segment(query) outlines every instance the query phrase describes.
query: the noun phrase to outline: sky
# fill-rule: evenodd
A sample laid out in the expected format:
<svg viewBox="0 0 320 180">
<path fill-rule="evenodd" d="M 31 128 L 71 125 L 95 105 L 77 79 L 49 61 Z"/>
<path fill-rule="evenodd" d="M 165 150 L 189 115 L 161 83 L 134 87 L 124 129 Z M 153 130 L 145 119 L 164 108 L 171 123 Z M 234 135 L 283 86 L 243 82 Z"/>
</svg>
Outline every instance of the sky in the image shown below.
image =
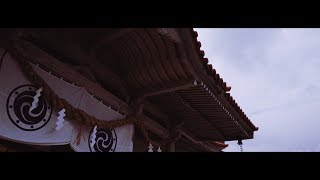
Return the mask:
<svg viewBox="0 0 320 180">
<path fill-rule="evenodd" d="M 228 85 L 232 87 L 231 94 L 249 118 L 260 129 L 254 133 L 254 139 L 243 141 L 243 150 L 246 152 L 259 152 L 263 151 L 270 152 L 287 152 L 320 151 L 320 56 L 320 29 L 288 28 L 237 28 L 213 29 L 195 28 L 199 35 L 198 39 L 202 45 L 201 49 L 205 51 L 205 56 Z M 224 152 L 239 152 L 240 149 L 236 141 L 226 142 L 230 145 Z"/>
</svg>

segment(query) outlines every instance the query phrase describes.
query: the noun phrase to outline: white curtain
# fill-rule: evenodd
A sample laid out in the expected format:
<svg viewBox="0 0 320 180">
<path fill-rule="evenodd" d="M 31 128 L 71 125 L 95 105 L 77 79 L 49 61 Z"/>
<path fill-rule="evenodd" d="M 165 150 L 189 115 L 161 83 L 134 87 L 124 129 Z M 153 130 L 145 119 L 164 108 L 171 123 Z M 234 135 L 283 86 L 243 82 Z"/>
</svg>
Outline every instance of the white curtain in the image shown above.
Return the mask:
<svg viewBox="0 0 320 180">
<path fill-rule="evenodd" d="M 93 128 L 85 127 L 70 121 L 68 117 L 64 117 L 64 125 L 60 130 L 56 130 L 57 116 L 59 116 L 58 112 L 52 110 L 51 103 L 40 95 L 38 104 L 35 109 L 29 112 L 30 107 L 37 92 L 37 88 L 25 77 L 16 61 L 7 53 L 3 59 L 0 71 L 0 138 L 6 139 L 22 143 L 38 145 L 54 145 L 69 144 L 75 151 L 90 152 L 124 152 L 122 151 L 130 152 L 133 148 L 132 140 L 133 126 L 129 125 L 113 129 L 97 129 L 97 133 L 92 134 Z M 41 76 L 56 94 L 61 98 L 65 99 L 73 106 L 83 110 L 90 115 L 100 119 L 109 120 L 124 118 L 125 116 L 121 114 L 109 107 L 103 104 L 81 87 L 76 86 L 65 81 L 57 77 L 35 65 L 32 65 L 36 73 Z M 96 138 L 94 138 L 95 145 L 90 142 L 95 134 Z"/>
<path fill-rule="evenodd" d="M 77 126 L 77 131 L 74 131 L 71 142 L 71 146 L 75 151 L 88 152 L 92 151 L 93 152 L 128 152 L 132 151 L 133 147 L 132 139 L 133 129 L 133 125 L 127 125 L 118 128 L 112 129 L 97 129 L 96 137 L 94 139 L 95 144 L 92 146 L 90 146 L 90 143 L 93 138 L 93 127 L 92 129 Z M 83 94 L 80 105 L 80 108 L 90 115 L 95 117 L 99 119 L 106 119 L 111 120 L 124 118 L 125 116 L 117 112 L 111 108 L 103 104 L 86 92 Z M 79 133 L 81 129 L 81 136 Z"/>
<path fill-rule="evenodd" d="M 64 127 L 58 131 L 55 131 L 58 113 L 52 110 L 51 103 L 40 95 L 38 105 L 33 111 L 29 112 L 30 107 L 33 101 L 33 98 L 36 94 L 36 88 L 23 74 L 15 60 L 7 53 L 3 59 L 1 67 L 0 76 L 0 136 L 5 139 L 23 143 L 41 145 L 51 145 L 68 144 L 72 133 L 73 127 L 68 121 L 65 121 Z M 58 87 L 65 89 L 63 96 L 66 97 L 70 96 L 71 103 L 75 104 L 79 101 L 81 93 L 75 93 L 81 88 L 69 86 L 61 81 Z M 35 68 L 48 84 L 58 84 L 59 79 L 47 73 L 39 68 Z"/>
</svg>

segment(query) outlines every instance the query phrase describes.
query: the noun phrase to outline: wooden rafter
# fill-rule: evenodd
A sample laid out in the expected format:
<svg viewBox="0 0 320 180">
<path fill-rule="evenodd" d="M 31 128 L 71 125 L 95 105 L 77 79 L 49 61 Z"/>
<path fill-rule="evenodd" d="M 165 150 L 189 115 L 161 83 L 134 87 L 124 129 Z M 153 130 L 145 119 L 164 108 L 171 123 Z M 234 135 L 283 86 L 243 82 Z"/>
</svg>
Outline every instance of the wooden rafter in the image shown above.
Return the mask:
<svg viewBox="0 0 320 180">
<path fill-rule="evenodd" d="M 188 109 L 198 114 L 198 116 L 205 120 L 210 124 L 211 124 L 211 128 L 214 129 L 215 133 L 216 131 L 217 133 L 220 137 L 220 138 L 225 139 L 225 137 L 221 132 L 221 131 L 216 128 L 218 127 L 215 127 L 212 123 L 208 121 L 206 117 L 205 117 L 199 112 L 195 109 L 186 101 L 177 93 L 174 93 L 175 96 L 180 100 L 182 104 L 186 106 Z"/>
<path fill-rule="evenodd" d="M 195 82 L 197 81 L 191 81 L 184 83 L 180 83 L 175 85 L 168 88 L 157 91 L 147 93 L 141 96 L 144 98 L 148 97 L 162 94 L 167 93 L 174 92 L 178 90 L 182 90 L 190 88 L 196 86 Z"/>
<path fill-rule="evenodd" d="M 96 42 L 95 43 L 94 47 L 93 45 L 92 47 L 89 52 L 90 52 L 90 55 L 93 55 L 96 51 L 101 45 L 110 43 L 118 38 L 122 37 L 123 36 L 128 33 L 129 33 L 135 29 L 133 28 L 120 28 L 116 30 L 115 30 L 110 33 L 105 34 L 105 35 Z"/>
</svg>

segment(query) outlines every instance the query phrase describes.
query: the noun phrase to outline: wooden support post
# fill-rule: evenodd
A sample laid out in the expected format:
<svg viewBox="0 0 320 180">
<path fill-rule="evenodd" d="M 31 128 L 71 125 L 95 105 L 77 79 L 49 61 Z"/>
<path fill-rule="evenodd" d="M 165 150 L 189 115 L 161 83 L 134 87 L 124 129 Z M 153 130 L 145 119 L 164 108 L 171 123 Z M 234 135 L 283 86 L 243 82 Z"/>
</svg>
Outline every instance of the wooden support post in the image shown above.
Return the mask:
<svg viewBox="0 0 320 180">
<path fill-rule="evenodd" d="M 171 123 L 170 133 L 169 142 L 167 148 L 168 152 L 176 152 L 176 143 L 181 137 L 181 133 L 178 131 L 183 124 L 183 123 L 177 125 L 176 122 L 177 121 L 172 120 Z"/>
<path fill-rule="evenodd" d="M 175 148 L 175 143 L 177 142 L 173 141 L 169 143 L 168 148 L 168 152 L 175 152 L 176 151 Z"/>
</svg>

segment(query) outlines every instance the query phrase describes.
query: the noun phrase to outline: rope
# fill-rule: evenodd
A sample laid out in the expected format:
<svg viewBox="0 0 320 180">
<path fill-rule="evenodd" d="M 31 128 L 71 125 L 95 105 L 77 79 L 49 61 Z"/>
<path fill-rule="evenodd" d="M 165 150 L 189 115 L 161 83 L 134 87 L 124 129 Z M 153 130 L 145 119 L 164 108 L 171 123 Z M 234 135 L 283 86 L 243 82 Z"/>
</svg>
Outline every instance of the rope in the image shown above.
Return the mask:
<svg viewBox="0 0 320 180">
<path fill-rule="evenodd" d="M 33 57 L 25 52 L 25 50 L 21 50 L 22 47 L 18 47 L 16 42 L 14 43 L 13 50 L 11 54 L 14 56 L 21 68 L 26 77 L 37 86 L 37 88 L 42 87 L 43 91 L 42 90 L 42 95 L 48 99 L 52 104 L 54 110 L 58 111 L 65 107 L 66 111 L 66 116 L 71 118 L 67 118 L 86 126 L 91 127 L 97 126 L 101 128 L 105 128 L 108 129 L 120 127 L 129 124 L 134 124 L 138 126 L 142 132 L 145 138 L 148 142 L 152 144 L 152 142 L 144 125 L 141 121 L 137 119 L 135 115 L 131 116 L 121 119 L 106 121 L 108 120 L 101 120 L 91 116 L 82 110 L 74 107 L 64 99 L 58 97 L 56 94 L 38 74 L 34 70 L 30 64 L 25 58 L 29 59 L 33 59 Z"/>
<path fill-rule="evenodd" d="M 10 149 L 6 146 L 2 144 L 0 144 L 0 152 L 8 152 L 8 149 Z"/>
<path fill-rule="evenodd" d="M 16 152 L 16 150 L 13 146 L 12 148 L 12 145 L 5 143 L 0 143 L 0 152 Z"/>
</svg>

